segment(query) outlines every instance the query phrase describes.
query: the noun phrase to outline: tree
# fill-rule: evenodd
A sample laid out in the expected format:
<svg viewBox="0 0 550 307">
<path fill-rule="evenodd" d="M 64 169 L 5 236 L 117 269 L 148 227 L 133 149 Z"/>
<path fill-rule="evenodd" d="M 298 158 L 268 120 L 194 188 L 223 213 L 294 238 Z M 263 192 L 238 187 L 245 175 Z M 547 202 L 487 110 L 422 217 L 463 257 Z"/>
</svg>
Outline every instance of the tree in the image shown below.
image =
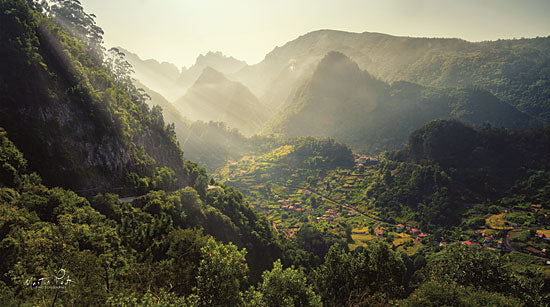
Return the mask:
<svg viewBox="0 0 550 307">
<path fill-rule="evenodd" d="M 214 239 L 210 239 L 205 246 L 201 250 L 203 256 L 198 271 L 196 293 L 200 299 L 200 305 L 205 306 L 236 306 L 242 304 L 242 299 L 240 291 L 243 284 L 246 280 L 248 268 L 245 260 L 246 250 L 239 251 L 236 246 L 231 243 L 227 244 L 218 243 Z"/>
<path fill-rule="evenodd" d="M 362 301 L 367 297 L 377 294 L 382 294 L 395 299 L 404 293 L 406 269 L 400 255 L 390 249 L 386 244 L 379 242 L 355 252 L 345 252 L 337 245 L 332 246 L 325 258 L 325 263 L 315 271 L 316 286 L 323 299 L 324 304 L 328 306 L 341 306 Z"/>
<path fill-rule="evenodd" d="M 292 267 L 283 269 L 280 259 L 273 263 L 273 269 L 262 274 L 263 280 L 258 289 L 262 293 L 263 302 L 266 306 L 275 307 L 310 306 L 321 306 L 321 298 L 313 290 L 311 286 L 307 284 L 306 278 L 303 272 Z"/>
<path fill-rule="evenodd" d="M 524 302 L 512 297 L 497 293 L 493 293 L 481 290 L 477 290 L 461 286 L 453 283 L 449 284 L 440 284 L 433 282 L 429 282 L 423 284 L 406 299 L 399 302 L 399 306 L 413 307 L 436 306 L 519 306 L 523 306 Z"/>
<path fill-rule="evenodd" d="M 96 24 L 95 20 L 96 16 L 85 12 L 79 0 L 50 0 L 51 5 L 41 6 L 46 9 L 50 18 L 65 30 L 85 43 L 98 62 L 102 60 L 103 56 L 103 49 L 102 45 L 104 31 Z"/>
<path fill-rule="evenodd" d="M 354 288 L 353 263 L 351 254 L 347 253 L 338 245 L 333 245 L 325 257 L 325 262 L 316 270 L 314 275 L 315 277 L 316 288 L 319 294 L 322 296 L 324 305 L 329 306 L 344 306 L 348 301 L 349 296 Z"/>
<path fill-rule="evenodd" d="M 529 276 L 521 276 L 513 272 L 506 264 L 506 260 L 496 252 L 480 249 L 482 248 L 471 248 L 456 244 L 451 244 L 444 252 L 434 259 L 426 266 L 430 280 L 444 284 L 455 283 L 459 285 L 481 289 L 491 292 L 496 292 L 505 293 L 520 298 L 525 301 L 535 305 L 539 303 L 542 284 L 541 278 L 533 275 Z"/>
</svg>

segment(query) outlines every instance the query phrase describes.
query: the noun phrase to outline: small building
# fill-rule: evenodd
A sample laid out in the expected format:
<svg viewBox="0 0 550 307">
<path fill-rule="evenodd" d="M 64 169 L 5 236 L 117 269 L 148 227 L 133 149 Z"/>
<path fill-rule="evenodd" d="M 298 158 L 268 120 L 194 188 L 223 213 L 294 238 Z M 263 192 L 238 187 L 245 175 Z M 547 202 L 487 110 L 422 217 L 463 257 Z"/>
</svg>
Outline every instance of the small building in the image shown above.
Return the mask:
<svg viewBox="0 0 550 307">
<path fill-rule="evenodd" d="M 479 246 L 479 243 L 475 242 L 467 241 L 463 241 L 461 242 L 463 245 L 474 246 Z"/>
<path fill-rule="evenodd" d="M 396 229 L 399 230 L 404 230 L 405 229 L 405 225 L 401 224 L 397 224 L 399 225 L 396 225 Z"/>
</svg>

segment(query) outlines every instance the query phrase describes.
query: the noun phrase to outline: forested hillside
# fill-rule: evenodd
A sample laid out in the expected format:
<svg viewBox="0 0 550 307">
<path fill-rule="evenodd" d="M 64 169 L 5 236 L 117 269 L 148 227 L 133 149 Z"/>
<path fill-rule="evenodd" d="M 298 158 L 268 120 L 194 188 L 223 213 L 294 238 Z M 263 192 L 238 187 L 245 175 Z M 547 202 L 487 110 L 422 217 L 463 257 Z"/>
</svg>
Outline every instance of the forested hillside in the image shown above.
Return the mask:
<svg viewBox="0 0 550 307">
<path fill-rule="evenodd" d="M 476 87 L 489 91 L 505 102 L 510 104 L 531 115 L 548 121 L 550 104 L 549 80 L 550 70 L 550 38 L 544 37 L 529 39 L 503 40 L 473 43 L 458 39 L 401 37 L 378 33 L 354 33 L 330 30 L 320 30 L 306 34 L 275 49 L 267 55 L 263 61 L 255 65 L 244 68 L 233 77 L 245 84 L 259 97 L 274 108 L 282 105 L 288 95 L 298 81 L 311 75 L 317 63 L 330 51 L 339 51 L 358 63 L 359 67 L 386 82 L 392 83 L 400 80 L 418 83 L 426 86 L 449 87 Z"/>
<path fill-rule="evenodd" d="M 240 294 L 280 257 L 288 264 L 294 261 L 295 248 L 279 240 L 265 219 L 248 207 L 238 191 L 209 182 L 203 170 L 184 160 L 171 127 L 165 125 L 160 108 L 149 110 L 143 98 L 132 85 L 126 75 L 120 73 L 124 66 L 118 51 L 114 49 L 102 59 L 99 45 L 97 52 L 55 25 L 37 9 L 31 9 L 24 0 L 0 1 L 1 38 L 8 48 L 2 48 L 2 55 L 13 56 L 13 62 L 2 62 L 3 108 L 0 159 L 2 164 L 0 188 L 2 213 L 0 254 L 4 260 L 1 271 L 2 305 L 39 304 L 46 301 L 50 304 L 131 304 L 133 298 L 146 300 L 154 295 L 163 297 L 161 301 L 212 305 L 225 283 L 228 292 L 222 295 L 225 301 L 241 302 Z M 45 12 L 52 17 L 66 10 L 83 18 L 87 16 L 77 2 L 56 2 Z M 109 150 L 109 146 L 116 148 L 123 158 L 113 154 L 97 160 L 82 155 Z M 121 202 L 116 194 L 100 193 L 111 191 L 126 192 L 139 196 L 131 203 Z M 48 155 L 48 148 L 66 151 L 66 157 L 53 152 Z M 25 150 L 19 151 L 17 142 L 10 141 L 12 132 Z M 33 87 L 25 78 L 44 81 Z M 216 285 L 211 284 L 220 274 L 228 274 Z M 32 121 L 17 121 L 17 115 L 29 117 Z M 98 181 L 104 185 L 83 190 Z M 62 184 L 65 188 L 49 188 L 53 184 Z M 28 47 L 26 54 L 20 51 L 22 46 Z M 127 185 L 120 191 L 118 185 Z M 81 192 L 89 198 L 78 196 Z"/>
<path fill-rule="evenodd" d="M 190 185 L 193 181 L 193 166 L 183 160 L 182 151 L 178 148 L 174 131 L 165 125 L 160 110 L 148 109 L 142 94 L 131 84 L 127 70 L 115 49 L 104 55 L 101 45 L 101 30 L 96 28 L 91 17 L 75 7 L 52 6 L 50 14 L 79 33 L 85 39 L 81 41 L 63 31 L 44 16 L 26 8 L 25 4 L 18 2 L 3 1 L 0 35 L 4 46 L 0 49 L 1 57 L 10 60 L 0 62 L 1 104 L 0 121 L 14 142 L 29 159 L 30 168 L 39 172 L 47 184 L 61 186 L 84 192 L 94 193 L 116 189 L 123 193 L 134 193 L 134 187 L 157 188 Z"/>
<path fill-rule="evenodd" d="M 486 91 L 466 88 L 452 89 L 427 87 L 407 82 L 396 82 L 391 85 L 377 79 L 365 71 L 360 70 L 357 64 L 343 54 L 336 52 L 329 52 L 321 61 L 310 79 L 295 89 L 284 108 L 272 122 L 268 131 L 294 136 L 314 136 L 331 137 L 351 145 L 354 149 L 374 153 L 397 148 L 406 142 L 407 136 L 414 130 L 430 120 L 444 118 L 455 118 L 474 124 L 488 123 L 514 129 L 524 129 L 537 126 L 537 121 L 500 100 Z"/>
<path fill-rule="evenodd" d="M 122 49 L 103 47 L 103 31 L 78 0 L 0 0 L 0 259 L 0 306 L 446 306 L 546 306 L 550 301 L 550 191 L 550 131 L 536 117 L 522 113 L 485 89 L 430 87 L 404 81 L 388 83 L 368 73 L 343 53 L 331 52 L 311 62 L 311 71 L 293 80 L 292 72 L 305 72 L 298 56 L 291 63 L 283 56 L 288 46 L 274 50 L 261 65 L 243 68 L 241 72 L 252 72 L 270 66 L 280 82 L 257 78 L 257 84 L 273 84 L 272 94 L 302 78 L 281 115 L 271 124 L 272 131 L 301 137 L 270 135 L 244 137 L 233 125 L 252 135 L 266 119 L 268 110 L 245 86 L 205 67 L 190 94 L 216 93 L 191 107 L 198 109 L 207 106 L 207 115 L 230 122 L 190 122 L 162 96 L 131 78 L 132 67 Z M 208 54 L 196 63 L 213 63 L 234 71 L 245 63 L 217 54 Z M 331 36 L 320 41 L 314 34 L 306 36 L 312 56 L 326 45 L 333 49 Z M 377 151 L 398 147 L 408 138 L 408 145 L 380 156 L 354 153 L 351 148 Z M 539 52 L 530 56 L 537 64 L 545 49 L 543 39 L 527 41 Z M 169 79 L 176 77 L 174 66 L 150 62 L 151 67 L 162 67 Z M 217 172 L 210 178 L 200 162 Z"/>
<path fill-rule="evenodd" d="M 463 215 L 473 204 L 484 203 L 496 203 L 503 207 L 511 207 L 522 203 L 547 204 L 550 200 L 548 180 L 550 166 L 547 158 L 550 154 L 550 133 L 548 128 L 529 131 L 514 131 L 486 126 L 476 129 L 457 121 L 445 121 L 441 120 L 432 122 L 411 134 L 407 147 L 389 154 L 389 159 L 380 167 L 383 175 L 368 193 L 382 209 L 382 214 L 387 217 L 400 215 L 404 212 L 414 212 L 414 218 L 422 223 L 423 227 L 433 229 L 437 226 L 459 224 Z"/>
</svg>

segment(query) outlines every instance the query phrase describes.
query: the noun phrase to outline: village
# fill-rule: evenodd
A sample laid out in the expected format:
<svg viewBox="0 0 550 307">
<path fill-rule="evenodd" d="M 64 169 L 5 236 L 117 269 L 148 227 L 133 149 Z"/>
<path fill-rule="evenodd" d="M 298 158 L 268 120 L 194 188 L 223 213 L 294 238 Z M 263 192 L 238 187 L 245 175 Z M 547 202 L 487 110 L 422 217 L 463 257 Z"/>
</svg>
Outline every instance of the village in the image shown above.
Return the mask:
<svg viewBox="0 0 550 307">
<path fill-rule="evenodd" d="M 415 221 L 401 221 L 395 224 L 379 220 L 376 211 L 365 198 L 364 192 L 376 174 L 376 167 L 380 158 L 363 155 L 355 155 L 353 169 L 337 169 L 328 171 L 322 174 L 311 170 L 291 168 L 279 161 L 292 150 L 292 146 L 282 146 L 262 156 L 247 156 L 239 161 L 229 163 L 227 167 L 220 172 L 220 180 L 241 190 L 248 198 L 252 206 L 265 214 L 276 230 L 276 231 L 292 239 L 303 224 L 313 224 L 320 229 L 342 237 L 346 237 L 346 228 L 351 228 L 351 240 L 348 244 L 351 250 L 361 246 L 366 246 L 376 240 L 386 241 L 393 249 L 413 255 L 427 245 L 443 248 L 454 242 L 474 248 L 482 248 L 519 253 L 526 256 L 530 255 L 546 262 L 550 254 L 550 229 L 533 229 L 521 222 L 531 216 L 538 219 L 538 225 L 550 225 L 550 220 L 545 224 L 543 220 L 549 216 L 550 210 L 539 205 L 531 205 L 527 208 L 498 212 L 494 214 L 482 216 L 473 215 L 472 219 L 482 219 L 481 227 L 464 226 L 459 232 L 448 238 L 434 235 L 422 230 Z"/>
</svg>

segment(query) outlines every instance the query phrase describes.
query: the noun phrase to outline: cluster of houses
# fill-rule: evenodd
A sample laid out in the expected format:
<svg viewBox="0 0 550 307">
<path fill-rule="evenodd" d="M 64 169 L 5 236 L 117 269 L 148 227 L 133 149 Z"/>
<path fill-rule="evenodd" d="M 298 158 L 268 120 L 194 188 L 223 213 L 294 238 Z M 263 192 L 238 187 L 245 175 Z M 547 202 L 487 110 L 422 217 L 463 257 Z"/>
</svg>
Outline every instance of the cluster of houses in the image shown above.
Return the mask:
<svg viewBox="0 0 550 307">
<path fill-rule="evenodd" d="M 420 241 L 425 238 L 429 236 L 429 234 L 422 232 L 420 229 L 414 228 L 409 227 L 402 224 L 399 224 L 395 226 L 395 231 L 398 232 L 405 232 L 415 238 L 416 241 Z M 386 232 L 386 230 L 382 227 L 375 230 L 374 233 L 377 237 L 383 237 Z"/>
<path fill-rule="evenodd" d="M 323 215 L 323 216 L 315 218 L 319 221 L 322 220 L 324 220 L 332 223 L 336 223 L 334 220 L 341 215 L 341 213 L 333 209 L 327 209 Z"/>
<path fill-rule="evenodd" d="M 286 211 L 292 211 L 300 213 L 303 212 L 311 212 L 313 208 L 309 208 L 305 209 L 301 207 L 305 204 L 303 202 L 299 201 L 293 201 L 289 199 L 280 199 L 279 195 L 275 195 L 273 196 L 276 200 L 278 198 L 277 203 L 282 207 L 280 208 Z M 313 193 L 310 191 L 305 189 L 304 193 L 307 197 Z"/>
<path fill-rule="evenodd" d="M 302 208 L 303 204 L 302 202 L 293 202 L 289 200 L 278 200 L 278 204 L 280 204 L 282 209 L 286 211 L 294 211 L 300 213 L 308 210 L 311 211 L 311 208 L 306 209 Z"/>
<path fill-rule="evenodd" d="M 354 216 L 358 214 L 358 212 L 354 209 L 350 209 L 347 214 L 350 216 Z"/>
<path fill-rule="evenodd" d="M 412 236 L 416 236 L 416 240 L 419 241 L 429 236 L 429 234 L 423 232 L 419 229 L 408 226 L 406 226 L 402 224 L 399 224 L 395 226 L 396 231 L 401 232 L 405 232 Z"/>
<path fill-rule="evenodd" d="M 472 246 L 482 246 L 486 248 L 491 249 L 500 248 L 500 249 L 504 248 L 503 240 L 496 240 L 492 234 L 487 234 L 485 230 L 475 230 L 474 235 L 478 238 L 472 241 L 468 240 L 460 241 L 461 245 Z M 439 245 L 445 247 L 447 244 L 447 242 L 441 242 Z"/>
<path fill-rule="evenodd" d="M 355 167 L 359 167 L 358 168 L 375 164 L 377 164 L 379 161 L 378 157 L 360 156 L 356 158 L 355 157 L 354 164 L 355 162 Z"/>
</svg>

